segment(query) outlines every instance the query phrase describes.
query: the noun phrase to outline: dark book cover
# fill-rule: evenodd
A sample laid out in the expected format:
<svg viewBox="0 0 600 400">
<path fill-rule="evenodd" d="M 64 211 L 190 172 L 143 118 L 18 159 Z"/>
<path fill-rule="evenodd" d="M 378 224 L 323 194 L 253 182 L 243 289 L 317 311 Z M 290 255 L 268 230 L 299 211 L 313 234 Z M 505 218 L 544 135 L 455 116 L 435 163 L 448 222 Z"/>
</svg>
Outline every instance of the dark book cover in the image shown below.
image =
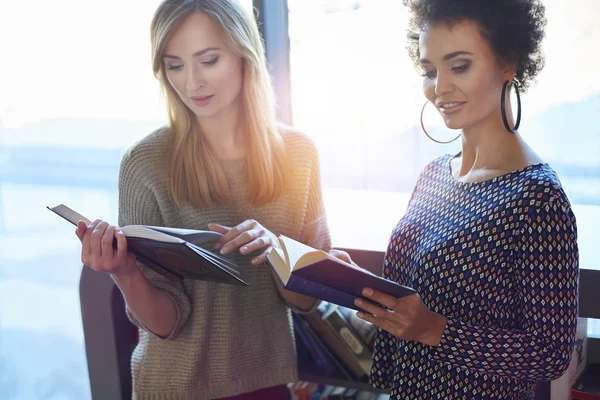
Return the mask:
<svg viewBox="0 0 600 400">
<path fill-rule="evenodd" d="M 325 259 L 309 265 L 292 272 L 287 284 L 280 280 L 286 289 L 322 300 L 359 311 L 365 311 L 353 304 L 356 297 L 362 297 L 362 290 L 367 287 L 372 288 L 399 298 L 416 293 L 412 288 L 406 287 L 356 268 L 352 268 L 330 259 Z M 268 263 L 271 262 L 267 256 Z"/>
<path fill-rule="evenodd" d="M 191 243 L 182 238 L 190 237 L 196 243 L 205 245 L 218 239 L 221 235 L 215 232 L 183 230 L 163 227 L 139 226 L 126 226 L 122 228 L 127 240 L 128 251 L 134 253 L 142 263 L 171 280 L 177 280 L 185 278 L 209 281 L 220 283 L 248 286 L 239 276 L 236 265 L 230 261 L 213 253 L 197 244 Z M 85 221 L 88 225 L 91 221 L 63 204 L 55 207 L 46 207 L 51 211 L 76 226 L 79 220 Z M 175 231 L 183 231 L 192 233 L 187 235 L 170 234 Z M 134 229 L 135 235 L 126 233 L 128 229 Z M 148 237 L 140 237 L 140 233 L 146 234 Z M 116 239 L 113 245 L 116 247 Z"/>
<path fill-rule="evenodd" d="M 280 247 L 275 247 L 267 256 L 267 261 L 286 289 L 332 303 L 357 310 L 364 311 L 354 305 L 354 300 L 358 297 L 362 297 L 362 291 L 366 286 L 398 298 L 414 294 L 416 290 L 378 276 L 354 264 L 350 264 L 334 257 L 323 251 L 312 248 L 290 238 L 280 235 L 279 240 Z"/>
<path fill-rule="evenodd" d="M 362 290 L 366 287 L 372 288 L 398 298 L 414 294 L 414 289 L 403 286 L 391 281 L 375 275 L 361 269 L 349 267 L 343 264 L 330 259 L 324 259 L 313 264 L 307 265 L 300 269 L 293 272 L 291 276 L 296 276 L 311 282 L 319 283 L 336 290 L 331 292 L 331 297 L 342 296 L 338 293 L 344 293 L 353 298 L 362 297 Z M 339 299 L 347 304 L 339 304 L 338 302 L 327 300 L 333 303 L 357 310 L 359 309 L 352 303 L 348 304 L 346 297 Z"/>
<path fill-rule="evenodd" d="M 140 261 L 149 260 L 160 267 L 171 275 L 180 279 L 184 278 L 201 280 L 238 285 L 247 285 L 243 280 L 238 277 L 237 271 L 220 260 L 206 250 L 187 242 L 181 243 L 169 243 L 146 239 L 137 238 L 127 238 L 128 250 L 141 257 Z"/>
</svg>

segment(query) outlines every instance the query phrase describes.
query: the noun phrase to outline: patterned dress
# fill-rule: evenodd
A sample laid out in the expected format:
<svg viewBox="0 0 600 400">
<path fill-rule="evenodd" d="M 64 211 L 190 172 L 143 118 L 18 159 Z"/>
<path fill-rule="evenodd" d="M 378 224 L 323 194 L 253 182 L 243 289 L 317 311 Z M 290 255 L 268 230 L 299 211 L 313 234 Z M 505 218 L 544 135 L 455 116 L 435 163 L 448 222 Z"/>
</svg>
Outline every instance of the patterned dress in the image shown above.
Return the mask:
<svg viewBox="0 0 600 400">
<path fill-rule="evenodd" d="M 427 307 L 447 318 L 448 322 L 439 346 L 434 347 L 413 341 L 406 341 L 378 329 L 370 383 L 379 388 L 391 388 L 392 399 L 533 399 L 536 381 L 554 379 L 562 375 L 568 366 L 573 348 L 578 310 L 578 256 L 576 222 L 568 200 L 554 171 L 546 164 L 538 164 L 486 181 L 474 183 L 459 182 L 451 174 L 451 156 L 447 155 L 429 164 L 419 177 L 406 213 L 392 233 L 384 263 L 384 277 L 416 289 Z"/>
</svg>

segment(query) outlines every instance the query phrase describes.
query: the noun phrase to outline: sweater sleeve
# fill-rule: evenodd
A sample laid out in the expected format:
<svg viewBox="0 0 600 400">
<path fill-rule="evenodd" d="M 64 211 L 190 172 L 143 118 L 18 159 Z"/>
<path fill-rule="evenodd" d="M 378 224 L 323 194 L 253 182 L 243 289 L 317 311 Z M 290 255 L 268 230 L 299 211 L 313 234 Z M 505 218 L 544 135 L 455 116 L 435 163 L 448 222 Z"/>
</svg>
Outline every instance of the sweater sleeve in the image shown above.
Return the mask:
<svg viewBox="0 0 600 400">
<path fill-rule="evenodd" d="M 121 164 L 119 179 L 119 226 L 134 225 L 143 225 L 164 226 L 157 199 L 151 187 L 151 178 L 148 171 L 152 171 L 157 167 L 144 164 L 145 158 L 140 154 L 129 152 L 124 157 Z M 145 277 L 149 280 L 152 285 L 166 293 L 172 300 L 176 307 L 177 316 L 175 326 L 166 339 L 172 339 L 177 335 L 188 319 L 191 312 L 191 302 L 181 281 L 173 281 L 156 272 L 149 266 L 138 261 L 137 263 Z M 130 310 L 126 308 L 127 315 L 132 322 L 139 327 L 151 333 L 136 317 Z"/>
<path fill-rule="evenodd" d="M 302 184 L 301 186 L 305 192 L 298 198 L 306 198 L 305 202 L 299 206 L 301 213 L 301 219 L 300 236 L 297 240 L 313 248 L 328 251 L 331 249 L 331 239 L 326 216 L 322 193 L 320 174 L 320 169 L 318 151 L 314 143 L 307 136 L 295 134 L 294 137 L 295 152 L 301 152 L 302 167 L 297 169 L 300 173 Z M 320 304 L 319 300 L 310 310 L 300 310 L 284 299 L 288 307 L 293 311 L 299 314 L 307 314 L 313 312 Z"/>
<path fill-rule="evenodd" d="M 502 329 L 475 325 L 450 317 L 440 344 L 436 349 L 434 356 L 439 361 L 474 371 L 527 380 L 550 380 L 560 377 L 568 367 L 573 350 L 578 310 L 578 255 L 576 223 L 575 218 L 567 203 L 558 199 L 553 199 L 530 214 L 524 229 L 521 242 L 515 252 L 516 261 L 521 264 L 518 281 L 520 295 L 518 307 L 521 312 L 521 329 Z"/>
</svg>

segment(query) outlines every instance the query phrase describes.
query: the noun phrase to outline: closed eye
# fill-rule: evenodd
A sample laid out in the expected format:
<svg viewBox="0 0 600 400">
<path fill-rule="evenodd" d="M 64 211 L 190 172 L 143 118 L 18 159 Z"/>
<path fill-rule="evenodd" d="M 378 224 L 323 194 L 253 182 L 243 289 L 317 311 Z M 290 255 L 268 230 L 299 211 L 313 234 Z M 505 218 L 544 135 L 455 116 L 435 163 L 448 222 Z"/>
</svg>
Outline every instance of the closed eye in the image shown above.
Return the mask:
<svg viewBox="0 0 600 400">
<path fill-rule="evenodd" d="M 451 70 L 456 73 L 460 73 L 458 74 L 465 72 L 469 67 L 469 63 L 461 65 L 452 67 Z"/>
<path fill-rule="evenodd" d="M 202 62 L 203 65 L 210 66 L 214 65 L 218 62 L 219 58 L 218 56 L 214 58 L 213 59 L 208 61 Z"/>
<path fill-rule="evenodd" d="M 170 70 L 179 70 L 184 66 L 182 65 L 171 65 L 167 64 L 167 69 Z"/>
<path fill-rule="evenodd" d="M 430 71 L 424 71 L 422 74 L 423 77 L 427 77 L 428 79 L 432 79 L 436 77 L 437 73 L 437 71 L 436 70 L 432 70 Z"/>
</svg>

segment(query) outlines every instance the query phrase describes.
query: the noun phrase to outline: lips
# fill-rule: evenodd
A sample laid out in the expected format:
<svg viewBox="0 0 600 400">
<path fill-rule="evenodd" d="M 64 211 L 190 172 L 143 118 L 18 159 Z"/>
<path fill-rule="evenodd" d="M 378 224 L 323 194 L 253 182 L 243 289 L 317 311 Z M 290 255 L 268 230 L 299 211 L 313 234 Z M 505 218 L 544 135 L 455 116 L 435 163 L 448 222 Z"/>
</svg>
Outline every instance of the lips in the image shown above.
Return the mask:
<svg viewBox="0 0 600 400">
<path fill-rule="evenodd" d="M 447 103 L 441 104 L 441 107 L 445 109 L 452 108 L 464 103 L 460 102 L 450 102 L 452 103 Z"/>
<path fill-rule="evenodd" d="M 444 109 L 454 108 L 455 107 L 463 104 L 466 102 L 444 102 L 436 104 L 437 107 Z"/>
<path fill-rule="evenodd" d="M 442 102 L 438 104 L 436 104 L 436 105 L 440 111 L 442 113 L 447 115 L 455 113 L 459 111 L 463 108 L 466 103 L 467 102 Z"/>
<path fill-rule="evenodd" d="M 214 96 L 215 95 L 207 95 L 205 96 L 195 96 L 191 97 L 192 101 L 198 106 L 204 106 L 208 105 Z"/>
<path fill-rule="evenodd" d="M 212 97 L 214 95 L 207 95 L 205 96 L 195 96 L 190 98 L 194 101 L 203 101 L 208 99 Z"/>
</svg>

